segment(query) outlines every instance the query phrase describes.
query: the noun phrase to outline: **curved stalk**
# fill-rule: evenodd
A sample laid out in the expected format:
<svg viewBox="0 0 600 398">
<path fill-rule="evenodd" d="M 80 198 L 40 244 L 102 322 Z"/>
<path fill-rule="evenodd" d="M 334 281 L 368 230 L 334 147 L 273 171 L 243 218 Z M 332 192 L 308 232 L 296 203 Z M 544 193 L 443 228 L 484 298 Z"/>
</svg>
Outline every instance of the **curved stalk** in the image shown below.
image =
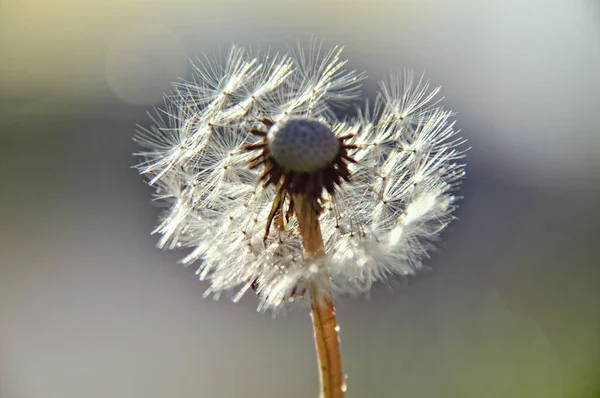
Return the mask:
<svg viewBox="0 0 600 398">
<path fill-rule="evenodd" d="M 310 288 L 311 302 L 311 314 L 320 375 L 321 398 L 343 398 L 345 394 L 345 389 L 335 314 L 335 309 L 327 288 L 320 287 L 313 283 Z M 296 196 L 294 200 L 294 211 L 299 224 L 304 249 L 307 254 L 315 258 L 324 257 L 325 253 L 323 241 L 318 218 L 319 216 L 318 205 L 304 196 Z"/>
</svg>

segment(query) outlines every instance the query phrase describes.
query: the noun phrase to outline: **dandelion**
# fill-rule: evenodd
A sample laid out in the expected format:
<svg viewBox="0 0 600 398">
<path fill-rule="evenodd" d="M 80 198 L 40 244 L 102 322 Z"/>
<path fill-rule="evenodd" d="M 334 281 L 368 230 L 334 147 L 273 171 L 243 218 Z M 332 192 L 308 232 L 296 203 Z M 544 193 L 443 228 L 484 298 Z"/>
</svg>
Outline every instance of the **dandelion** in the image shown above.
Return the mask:
<svg viewBox="0 0 600 398">
<path fill-rule="evenodd" d="M 301 49 L 289 55 L 255 54 L 234 45 L 226 58 L 193 62 L 194 79 L 177 83 L 149 129 L 140 128 L 135 138 L 144 149 L 138 169 L 156 189 L 156 199 L 168 207 L 154 232 L 161 235 L 158 246 L 165 249 L 190 248 L 183 264 L 198 264 L 198 278 L 209 283 L 205 294 L 218 296 L 225 291 L 234 291 L 233 300 L 239 300 L 249 290 L 256 292 L 260 309 L 276 309 L 304 296 L 310 300 L 319 363 L 323 398 L 344 396 L 346 387 L 341 367 L 333 298 L 334 294 L 367 292 L 373 284 L 394 275 L 412 275 L 423 266 L 422 261 L 450 220 L 458 198 L 454 195 L 463 174 L 464 141 L 454 129 L 453 112 L 442 107 L 437 98 L 439 88 L 431 88 L 423 78 L 415 79 L 410 72 L 396 73 L 380 84 L 380 92 L 373 103 L 358 109 L 353 117 L 337 118 L 341 111 L 360 96 L 361 73 L 346 70 L 339 46 L 325 52 L 313 42 L 308 53 Z"/>
</svg>

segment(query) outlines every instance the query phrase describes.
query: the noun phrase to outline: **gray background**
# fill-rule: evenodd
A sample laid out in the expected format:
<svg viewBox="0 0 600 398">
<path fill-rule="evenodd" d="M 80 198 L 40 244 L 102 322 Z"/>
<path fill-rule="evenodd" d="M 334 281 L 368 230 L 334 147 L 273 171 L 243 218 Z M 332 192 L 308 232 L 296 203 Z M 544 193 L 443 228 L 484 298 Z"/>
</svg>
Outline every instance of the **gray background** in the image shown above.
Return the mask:
<svg viewBox="0 0 600 398">
<path fill-rule="evenodd" d="M 316 397 L 318 382 L 308 309 L 298 308 L 273 320 L 269 315 L 255 312 L 256 300 L 249 294 L 238 304 L 201 298 L 205 285 L 195 280 L 194 271 L 175 264 L 184 252 L 166 253 L 153 248 L 157 238 L 149 236 L 159 210 L 150 203 L 150 191 L 133 169 L 131 134 L 136 123 L 149 124 L 146 113 L 175 79 L 189 73 L 187 58 L 228 48 L 232 42 L 276 49 L 316 35 L 328 45 L 345 44 L 350 67 L 367 70 L 369 91 L 389 70 L 411 68 L 444 86 L 445 104 L 458 111 L 459 124 L 472 147 L 458 221 L 446 232 L 442 250 L 429 260 L 432 270 L 409 280 L 378 287 L 368 298 L 338 300 L 338 315 L 350 397 L 582 397 L 600 397 L 600 271 L 599 262 L 600 124 L 597 111 L 600 77 L 600 6 L 594 1 L 373 0 L 368 2 L 318 1 L 81 1 L 5 0 L 0 3 L 0 398 Z"/>
</svg>

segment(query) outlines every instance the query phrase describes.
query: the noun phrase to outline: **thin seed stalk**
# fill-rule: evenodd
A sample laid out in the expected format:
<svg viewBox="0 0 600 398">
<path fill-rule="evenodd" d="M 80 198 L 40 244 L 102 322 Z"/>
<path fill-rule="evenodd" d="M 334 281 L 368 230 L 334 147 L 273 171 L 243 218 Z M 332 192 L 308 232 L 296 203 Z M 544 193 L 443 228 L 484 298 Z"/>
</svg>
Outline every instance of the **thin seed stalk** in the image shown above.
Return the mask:
<svg viewBox="0 0 600 398">
<path fill-rule="evenodd" d="M 322 291 L 323 288 L 313 283 L 310 288 L 311 304 L 311 314 L 320 375 L 321 398 L 341 398 L 345 396 L 344 382 L 338 336 L 336 328 L 335 308 L 330 298 L 329 291 Z M 323 240 L 318 219 L 319 215 L 316 209 L 316 203 L 304 196 L 298 195 L 294 200 L 294 211 L 298 222 L 304 249 L 307 254 L 316 258 L 324 257 L 325 253 Z"/>
</svg>

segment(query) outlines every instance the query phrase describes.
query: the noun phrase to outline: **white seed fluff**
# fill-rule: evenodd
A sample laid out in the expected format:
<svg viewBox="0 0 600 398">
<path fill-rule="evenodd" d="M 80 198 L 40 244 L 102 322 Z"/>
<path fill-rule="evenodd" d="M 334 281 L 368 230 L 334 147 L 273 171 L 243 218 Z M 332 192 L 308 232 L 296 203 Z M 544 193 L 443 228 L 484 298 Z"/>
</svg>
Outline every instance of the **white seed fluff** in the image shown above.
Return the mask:
<svg viewBox="0 0 600 398">
<path fill-rule="evenodd" d="M 140 128 L 135 139 L 144 148 L 138 169 L 156 190 L 156 199 L 166 208 L 154 232 L 161 235 L 158 246 L 165 249 L 188 248 L 190 252 L 181 262 L 198 265 L 198 277 L 209 284 L 207 295 L 234 289 L 236 300 L 252 287 L 258 294 L 261 308 L 275 308 L 288 301 L 312 283 L 330 284 L 334 293 L 367 292 L 375 282 L 384 281 L 392 275 L 410 275 L 419 269 L 440 233 L 453 218 L 457 198 L 455 194 L 464 172 L 464 142 L 454 129 L 453 112 L 443 108 L 436 97 L 439 90 L 408 72 L 393 74 L 390 79 L 380 84 L 381 89 L 374 102 L 359 110 L 357 117 L 338 120 L 331 105 L 342 106 L 358 98 L 363 74 L 345 70 L 340 47 L 324 52 L 314 42 L 308 53 L 301 50 L 291 55 L 253 54 L 235 45 L 226 58 L 192 65 L 195 73 L 193 80 L 177 83 L 149 129 Z M 275 160 L 285 167 L 299 171 L 313 171 L 332 161 L 339 148 L 339 137 L 347 137 L 348 156 L 356 161 L 349 164 L 350 178 L 339 186 L 333 196 L 323 192 L 323 211 L 319 218 L 325 246 L 325 258 L 317 260 L 305 256 L 296 220 L 292 216 L 283 228 L 271 228 L 269 235 L 263 240 L 275 193 L 274 186 L 257 183 L 262 168 L 250 169 L 248 165 L 254 154 L 246 146 L 259 143 L 261 138 L 249 132 L 254 128 L 267 132 L 268 147 Z M 268 132 L 260 121 L 265 119 L 275 122 Z"/>
<path fill-rule="evenodd" d="M 339 140 L 329 127 L 320 121 L 303 118 L 290 118 L 278 122 L 269 129 L 268 138 L 268 146 L 271 154 L 278 164 L 290 170 L 301 172 L 310 172 L 324 168 L 334 160 L 339 151 Z"/>
</svg>

